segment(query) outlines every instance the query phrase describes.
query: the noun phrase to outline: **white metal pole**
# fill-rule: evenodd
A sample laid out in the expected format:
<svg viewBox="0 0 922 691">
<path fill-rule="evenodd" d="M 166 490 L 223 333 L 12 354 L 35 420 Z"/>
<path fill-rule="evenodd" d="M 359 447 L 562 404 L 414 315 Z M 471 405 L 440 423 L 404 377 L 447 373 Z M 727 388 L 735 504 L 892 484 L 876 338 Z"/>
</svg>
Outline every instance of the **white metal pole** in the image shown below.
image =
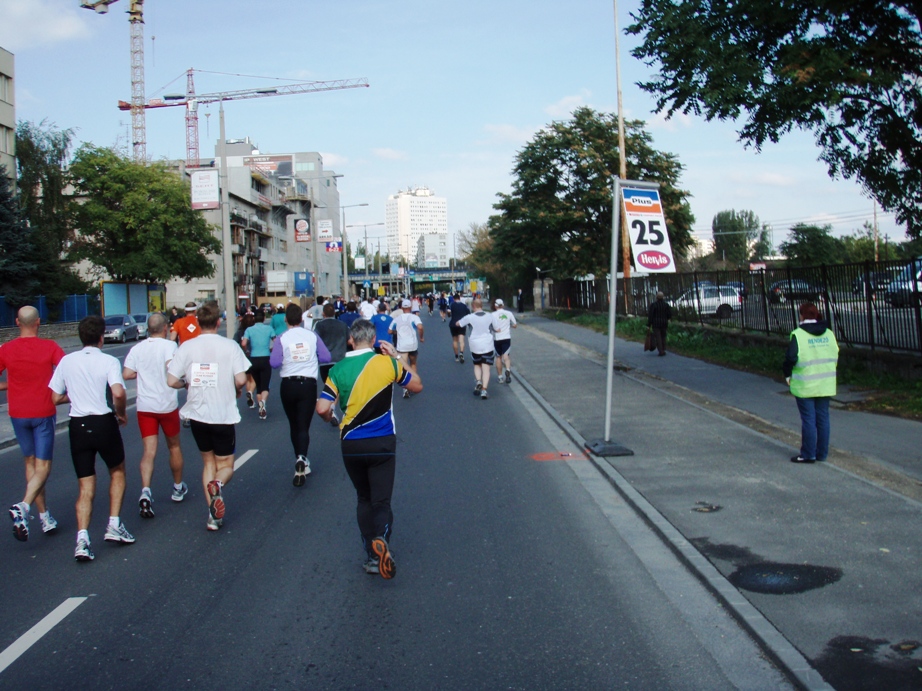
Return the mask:
<svg viewBox="0 0 922 691">
<path fill-rule="evenodd" d="M 619 244 L 619 232 L 621 223 L 620 214 L 621 179 L 616 177 L 614 181 L 612 203 L 613 207 L 610 270 L 609 321 L 609 330 L 607 364 L 605 421 L 604 428 L 604 440 L 607 444 L 611 439 L 611 423 L 613 388 L 614 352 L 616 324 L 617 282 L 617 260 Z"/>
<path fill-rule="evenodd" d="M 222 227 L 222 259 L 224 279 L 224 304 L 226 315 L 226 334 L 228 338 L 233 338 L 236 327 L 236 297 L 234 290 L 233 269 L 229 212 L 228 176 L 227 163 L 225 124 L 223 101 L 220 101 L 219 107 L 220 133 L 220 174 L 224 180 L 220 182 Z"/>
</svg>

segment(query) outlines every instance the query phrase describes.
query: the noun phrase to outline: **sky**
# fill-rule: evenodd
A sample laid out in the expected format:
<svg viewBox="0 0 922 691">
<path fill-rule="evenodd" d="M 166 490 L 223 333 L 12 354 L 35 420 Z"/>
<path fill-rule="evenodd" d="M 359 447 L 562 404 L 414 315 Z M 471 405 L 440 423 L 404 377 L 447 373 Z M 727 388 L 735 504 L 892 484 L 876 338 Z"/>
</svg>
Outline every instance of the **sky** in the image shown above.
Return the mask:
<svg viewBox="0 0 922 691">
<path fill-rule="evenodd" d="M 263 154 L 320 151 L 326 168 L 344 176 L 338 180 L 342 205 L 369 204 L 347 210 L 347 225 L 383 223 L 387 196 L 411 187 L 425 186 L 448 200 L 449 228 L 452 234 L 488 220 L 499 193 L 509 193 L 515 156 L 537 131 L 554 121 L 565 121 L 578 105 L 613 113 L 617 110 L 615 23 L 612 0 L 521 0 L 445 2 L 414 0 L 147 0 L 144 4 L 145 91 L 148 98 L 185 91 L 185 70 L 194 67 L 197 93 L 278 86 L 284 82 L 368 78 L 369 88 L 226 102 L 225 115 L 227 138 L 250 138 Z M 830 224 L 836 237 L 852 233 L 874 218 L 874 204 L 853 181 L 831 180 L 809 133 L 792 133 L 756 152 L 740 144 L 733 125 L 678 114 L 669 120 L 653 112 L 654 98 L 637 87 L 653 70 L 629 55 L 639 38 L 624 34 L 638 0 L 623 0 L 618 5 L 622 94 L 625 118 L 645 120 L 656 149 L 676 155 L 685 168 L 680 186 L 689 191 L 696 237 L 709 238 L 713 215 L 726 209 L 750 210 L 772 227 L 776 247 L 795 222 Z M 116 108 L 118 100 L 131 101 L 128 0 L 118 0 L 104 16 L 79 7 L 81 0 L 0 0 L 0 46 L 15 54 L 16 119 L 74 129 L 76 143 L 128 147 L 131 115 Z M 153 160 L 185 158 L 184 111 L 178 107 L 146 111 L 147 156 Z M 217 106 L 201 107 L 199 114 L 201 157 L 212 156 L 218 135 Z M 905 239 L 903 227 L 878 209 L 879 234 L 893 242 Z M 382 226 L 367 229 L 369 240 L 385 234 Z"/>
</svg>

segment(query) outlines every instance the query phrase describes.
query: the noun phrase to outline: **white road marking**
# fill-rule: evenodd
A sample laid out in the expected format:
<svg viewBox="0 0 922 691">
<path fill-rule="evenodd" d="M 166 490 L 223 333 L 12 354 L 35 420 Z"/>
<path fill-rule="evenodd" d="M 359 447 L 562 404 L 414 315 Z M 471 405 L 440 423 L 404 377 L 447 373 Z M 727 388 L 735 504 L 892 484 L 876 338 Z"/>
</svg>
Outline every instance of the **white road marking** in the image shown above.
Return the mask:
<svg viewBox="0 0 922 691">
<path fill-rule="evenodd" d="M 245 463 L 257 453 L 258 453 L 258 449 L 252 449 L 247 451 L 240 456 L 235 460 L 234 466 L 234 470 L 237 470 Z"/>
<path fill-rule="evenodd" d="M 56 625 L 65 618 L 87 599 L 87 597 L 73 597 L 66 600 L 7 648 L 0 655 L 0 673 L 4 670 L 37 642 Z"/>
</svg>

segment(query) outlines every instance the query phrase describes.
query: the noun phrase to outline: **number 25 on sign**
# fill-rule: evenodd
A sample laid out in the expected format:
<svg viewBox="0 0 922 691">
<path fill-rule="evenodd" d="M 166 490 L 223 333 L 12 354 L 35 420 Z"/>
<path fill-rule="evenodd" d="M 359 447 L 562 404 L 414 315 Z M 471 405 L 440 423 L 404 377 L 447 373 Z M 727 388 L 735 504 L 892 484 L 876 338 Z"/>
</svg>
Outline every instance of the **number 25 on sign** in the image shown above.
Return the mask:
<svg viewBox="0 0 922 691">
<path fill-rule="evenodd" d="M 661 273 L 672 273 L 676 271 L 675 264 L 666 228 L 666 224 L 658 191 L 654 190 L 625 187 L 622 190 L 623 208 L 630 237 L 635 266 L 638 271 Z"/>
</svg>

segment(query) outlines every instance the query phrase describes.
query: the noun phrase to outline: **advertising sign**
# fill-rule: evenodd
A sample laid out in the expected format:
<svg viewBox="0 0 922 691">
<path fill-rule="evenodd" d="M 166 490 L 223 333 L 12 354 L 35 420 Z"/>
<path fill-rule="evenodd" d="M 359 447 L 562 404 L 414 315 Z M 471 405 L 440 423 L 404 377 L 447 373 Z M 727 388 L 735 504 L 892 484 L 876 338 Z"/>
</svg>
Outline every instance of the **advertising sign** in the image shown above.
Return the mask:
<svg viewBox="0 0 922 691">
<path fill-rule="evenodd" d="M 304 219 L 300 219 L 295 222 L 295 242 L 311 242 L 311 236 L 308 221 Z"/>
<path fill-rule="evenodd" d="M 220 207 L 220 200 L 218 176 L 218 170 L 196 170 L 191 172 L 191 198 L 193 210 L 216 209 Z"/>
<path fill-rule="evenodd" d="M 293 174 L 292 155 L 259 155 L 257 156 L 247 156 L 243 158 L 243 165 L 260 171 L 266 173 L 275 173 L 279 175 L 285 175 L 289 176 Z"/>
<path fill-rule="evenodd" d="M 635 263 L 636 269 L 653 273 L 675 273 L 676 269 L 660 200 L 659 192 L 656 190 L 622 187 L 623 207 Z"/>
<path fill-rule="evenodd" d="M 365 257 L 354 257 L 355 269 L 358 271 L 365 271 Z"/>
<path fill-rule="evenodd" d="M 333 227 L 332 220 L 326 219 L 324 220 L 318 220 L 317 223 L 318 239 L 323 240 L 329 240 L 333 238 Z"/>
<path fill-rule="evenodd" d="M 342 252 L 342 240 L 337 240 L 335 241 L 331 241 L 326 243 L 326 252 Z"/>
</svg>

